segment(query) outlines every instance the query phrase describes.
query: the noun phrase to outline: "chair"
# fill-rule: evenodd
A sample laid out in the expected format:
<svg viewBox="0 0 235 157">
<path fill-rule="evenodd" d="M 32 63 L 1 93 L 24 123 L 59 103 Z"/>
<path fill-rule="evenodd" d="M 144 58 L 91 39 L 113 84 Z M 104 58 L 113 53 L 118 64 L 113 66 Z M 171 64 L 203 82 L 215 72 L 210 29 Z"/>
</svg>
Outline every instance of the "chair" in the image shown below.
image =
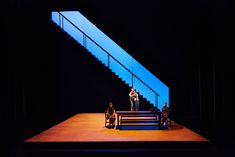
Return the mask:
<svg viewBox="0 0 235 157">
<path fill-rule="evenodd" d="M 106 128 L 107 124 L 109 124 L 110 120 L 108 117 L 107 113 L 105 112 L 104 116 L 105 114 L 104 120 L 105 118 L 105 126 Z"/>
</svg>

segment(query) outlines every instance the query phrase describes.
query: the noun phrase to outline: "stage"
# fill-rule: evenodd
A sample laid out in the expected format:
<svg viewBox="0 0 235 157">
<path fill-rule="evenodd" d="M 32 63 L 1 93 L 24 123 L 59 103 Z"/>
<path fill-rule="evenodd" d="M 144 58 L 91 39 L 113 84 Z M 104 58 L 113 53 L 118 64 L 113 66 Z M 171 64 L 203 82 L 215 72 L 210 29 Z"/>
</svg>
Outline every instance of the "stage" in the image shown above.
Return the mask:
<svg viewBox="0 0 235 157">
<path fill-rule="evenodd" d="M 79 113 L 68 119 L 25 141 L 26 143 L 61 142 L 77 142 L 81 143 L 92 142 L 164 142 L 169 141 L 182 142 L 186 141 L 191 142 L 209 142 L 209 140 L 204 137 L 181 125 L 173 121 L 172 120 L 172 125 L 169 129 L 163 130 L 129 130 L 109 129 L 104 126 L 104 113 Z"/>
</svg>

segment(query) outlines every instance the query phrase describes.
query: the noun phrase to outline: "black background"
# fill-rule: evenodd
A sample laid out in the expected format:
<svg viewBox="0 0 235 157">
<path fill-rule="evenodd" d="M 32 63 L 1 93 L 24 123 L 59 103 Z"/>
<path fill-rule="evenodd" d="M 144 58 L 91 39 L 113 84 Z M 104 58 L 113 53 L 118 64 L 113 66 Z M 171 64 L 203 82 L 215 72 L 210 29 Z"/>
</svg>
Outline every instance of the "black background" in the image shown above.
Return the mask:
<svg viewBox="0 0 235 157">
<path fill-rule="evenodd" d="M 114 1 L 102 0 L 98 1 L 82 0 L 78 1 L 70 0 L 61 2 L 51 1 L 37 1 L 20 0 L 16 1 L 8 1 L 7 8 L 3 4 L 1 17 L 2 34 L 3 42 L 2 47 L 3 53 L 8 55 L 7 90 L 3 92 L 7 94 L 7 105 L 2 104 L 1 115 L 3 130 L 4 150 L 12 151 L 26 139 L 75 114 L 84 111 L 88 112 L 86 105 L 77 105 L 99 103 L 90 112 L 102 112 L 107 100 L 111 97 L 105 89 L 110 87 L 100 80 L 95 78 L 86 82 L 86 75 L 75 74 L 77 79 L 81 78 L 83 84 L 91 84 L 87 86 L 81 86 L 76 79 L 72 79 L 69 86 L 65 78 L 69 78 L 72 73 L 80 69 L 76 66 L 66 66 L 70 61 L 76 62 L 73 57 L 66 54 L 67 50 L 61 44 L 55 43 L 55 37 L 51 35 L 50 12 L 54 10 L 78 10 L 106 34 L 141 63 L 168 86 L 170 90 L 170 105 L 174 119 L 208 138 L 216 145 L 223 148 L 234 148 L 232 141 L 234 136 L 231 122 L 232 116 L 230 104 L 233 103 L 232 87 L 233 59 L 231 55 L 234 51 L 233 44 L 233 28 L 234 12 L 231 1 L 200 1 L 196 0 L 164 1 L 126 1 L 122 0 Z M 89 100 L 89 97 L 80 97 L 84 91 L 92 91 L 98 96 L 93 100 Z M 129 91 L 116 91 L 120 93 Z M 71 85 L 81 88 L 75 88 Z"/>
</svg>

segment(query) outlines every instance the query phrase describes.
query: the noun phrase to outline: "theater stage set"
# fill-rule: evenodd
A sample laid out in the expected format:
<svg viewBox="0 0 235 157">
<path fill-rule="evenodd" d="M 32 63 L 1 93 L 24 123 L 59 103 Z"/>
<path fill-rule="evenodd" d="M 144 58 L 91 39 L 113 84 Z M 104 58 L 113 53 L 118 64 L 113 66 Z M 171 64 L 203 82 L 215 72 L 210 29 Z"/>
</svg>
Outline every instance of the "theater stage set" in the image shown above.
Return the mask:
<svg viewBox="0 0 235 157">
<path fill-rule="evenodd" d="M 2 19 L 6 26 L 6 38 L 9 44 L 2 44 L 9 49 L 8 62 L 8 101 L 9 105 L 2 105 L 1 113 L 4 117 L 2 142 L 6 145 L 4 149 L 12 157 L 17 156 L 60 157 L 87 155 L 95 153 L 104 155 L 117 154 L 121 156 L 144 156 L 149 153 L 154 153 L 154 156 L 185 156 L 189 157 L 205 155 L 213 157 L 218 154 L 224 155 L 228 152 L 234 153 L 233 127 L 227 117 L 228 104 L 233 104 L 233 93 L 225 89 L 226 85 L 231 88 L 224 71 L 233 72 L 232 66 L 226 66 L 234 61 L 227 61 L 227 56 L 225 52 L 232 52 L 226 44 L 231 42 L 227 34 L 232 34 L 224 22 L 231 23 L 230 13 L 232 4 L 226 4 L 220 0 L 215 4 L 208 1 L 134 1 L 120 0 L 116 1 L 68 0 L 59 3 L 46 1 L 46 2 L 39 1 L 19 0 L 13 7 L 5 12 L 7 17 Z M 166 100 L 171 110 L 171 126 L 167 128 L 158 125 L 146 126 L 128 126 L 111 128 L 105 127 L 105 116 L 104 111 L 108 105 L 108 101 L 112 100 L 116 111 L 130 111 L 129 92 L 132 86 L 139 92 L 141 111 L 149 111 L 151 103 L 160 109 Z M 154 79 L 148 75 L 150 73 L 155 76 L 168 87 L 152 83 Z M 149 100 L 144 95 L 145 93 L 150 94 Z M 84 24 L 77 21 L 74 19 L 80 19 Z M 158 87 L 163 90 L 158 93 Z M 110 46 L 113 42 L 118 45 Z M 144 73 L 146 68 L 149 73 Z M 92 90 L 93 96 L 89 96 Z M 119 52 L 124 52 L 121 56 Z M 105 39 L 102 43 L 101 39 Z M 224 60 L 226 64 L 222 64 Z"/>
<path fill-rule="evenodd" d="M 26 143 L 41 142 L 41 143 L 46 142 L 150 142 L 173 141 L 178 141 L 176 142 L 183 141 L 193 141 L 208 142 L 209 140 L 196 133 L 189 129 L 173 121 L 170 128 L 164 129 L 158 129 L 150 128 L 146 126 L 142 129 L 139 125 L 134 129 L 128 128 L 124 129 L 120 129 L 116 128 L 112 129 L 105 127 L 104 122 L 104 113 L 80 113 L 72 117 L 33 137 L 27 140 L 26 139 Z M 137 128 L 140 127 L 140 129 Z"/>
<path fill-rule="evenodd" d="M 59 75 L 61 78 L 68 77 L 68 85 L 65 80 L 61 79 L 60 86 L 61 97 L 57 98 L 64 100 L 63 108 L 69 99 L 73 105 L 74 109 L 81 112 L 76 114 L 64 121 L 26 140 L 25 145 L 35 149 L 43 147 L 61 147 L 72 148 L 83 151 L 89 149 L 115 149 L 119 148 L 123 150 L 130 149 L 137 151 L 155 150 L 162 147 L 169 149 L 169 143 L 172 149 L 176 147 L 189 147 L 193 148 L 196 146 L 205 147 L 210 141 L 206 138 L 178 123 L 172 119 L 170 128 L 163 127 L 159 121 L 159 117 L 150 111 L 150 102 L 154 107 L 162 108 L 163 103 L 169 103 L 169 88 L 120 47 L 104 34 L 78 11 L 53 11 L 51 14 L 51 27 L 55 32 L 54 36 L 58 35 L 63 43 L 67 41 L 69 46 L 65 48 L 64 56 L 71 53 L 66 62 L 71 63 L 72 67 L 66 67 L 71 76 L 66 73 Z M 91 100 L 89 96 L 92 90 L 92 95 L 96 95 L 100 98 L 107 96 L 113 97 L 115 104 L 123 104 L 116 107 L 128 106 L 125 102 L 130 97 L 126 94 L 130 87 L 134 87 L 138 93 L 142 94 L 140 106 L 145 108 L 138 111 L 117 110 L 116 121 L 116 127 L 112 129 L 105 126 L 105 117 L 104 113 L 94 112 L 95 109 L 99 110 L 106 107 L 98 104 L 104 104 L 104 101 L 98 102 L 94 102 L 99 99 Z M 87 26 L 85 30 L 78 19 L 81 19 Z M 75 72 L 80 71 L 84 80 L 81 80 L 80 74 Z M 85 107 L 89 113 L 82 111 Z M 70 31 L 71 27 L 77 31 Z M 97 49 L 101 49 L 101 52 L 97 53 Z M 78 30 L 82 35 L 76 34 Z M 65 32 L 70 35 L 65 37 Z M 175 108 L 170 106 L 173 112 Z M 63 89 L 61 86 L 68 86 Z M 97 62 L 97 58 L 102 62 Z M 94 79 L 89 81 L 89 77 Z M 89 99 L 89 104 L 85 101 Z M 82 99 L 83 103 L 78 102 Z M 72 49 L 75 44 L 76 48 Z M 87 70 L 84 65 L 88 66 Z M 84 102 L 87 106 L 82 105 Z M 110 52 L 105 51 L 110 49 Z M 78 36 L 82 38 L 77 39 Z"/>
<path fill-rule="evenodd" d="M 29 156 L 42 156 L 46 155 L 67 156 L 87 155 L 87 153 L 90 153 L 98 155 L 116 155 L 121 154 L 122 156 L 129 155 L 134 155 L 139 156 L 155 153 L 159 155 L 171 156 L 172 155 L 184 152 L 184 155 L 199 156 L 202 152 L 207 153 L 211 148 L 210 141 L 206 138 L 176 122 L 171 121 L 171 127 L 166 128 L 143 126 L 130 126 L 122 129 L 117 126 L 114 128 L 109 128 L 107 124 L 105 127 L 105 118 L 104 113 L 79 113 L 64 121 L 30 138 L 25 141 L 23 154 Z M 189 153 L 185 153 L 186 149 Z"/>
</svg>

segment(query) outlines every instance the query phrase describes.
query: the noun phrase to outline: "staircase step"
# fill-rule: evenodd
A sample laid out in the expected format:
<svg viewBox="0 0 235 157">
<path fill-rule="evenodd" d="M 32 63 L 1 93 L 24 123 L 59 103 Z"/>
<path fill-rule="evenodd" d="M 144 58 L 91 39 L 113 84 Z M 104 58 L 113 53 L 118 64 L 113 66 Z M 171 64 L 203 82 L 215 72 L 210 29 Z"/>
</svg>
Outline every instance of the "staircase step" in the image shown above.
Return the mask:
<svg viewBox="0 0 235 157">
<path fill-rule="evenodd" d="M 158 118 L 154 117 L 123 117 L 120 119 L 125 120 L 155 120 Z"/>
<path fill-rule="evenodd" d="M 142 120 L 133 119 L 129 120 L 123 120 L 122 119 L 121 124 L 126 123 L 152 123 L 161 122 L 156 120 L 157 119 L 151 120 Z"/>
<path fill-rule="evenodd" d="M 126 81 L 124 81 L 117 75 L 113 72 L 104 64 L 100 61 L 91 53 L 85 48 L 75 40 L 58 26 L 52 22 L 51 21 L 52 27 L 52 28 L 56 34 L 56 36 L 60 35 L 61 37 L 61 41 L 58 42 L 62 43 L 63 41 L 63 47 L 65 44 L 65 50 L 67 46 L 68 47 L 72 49 L 73 53 L 78 53 L 78 55 L 81 55 L 81 58 L 85 58 L 81 61 L 83 62 L 89 66 L 94 68 L 98 72 L 105 78 L 110 78 L 108 79 L 113 80 L 114 83 L 119 85 L 118 89 L 119 88 L 123 89 L 123 90 L 126 94 L 126 99 L 127 99 L 125 103 L 129 103 L 129 99 L 128 94 L 130 90 L 131 87 L 130 86 Z M 140 98 L 140 109 L 148 110 L 150 109 L 146 106 L 150 106 L 150 102 L 144 98 L 141 94 L 139 94 Z M 129 109 L 129 105 L 130 104 L 126 105 Z"/>
<path fill-rule="evenodd" d="M 123 126 L 152 126 L 159 125 L 159 123 L 125 123 L 127 124 L 124 123 L 120 125 Z"/>
</svg>

